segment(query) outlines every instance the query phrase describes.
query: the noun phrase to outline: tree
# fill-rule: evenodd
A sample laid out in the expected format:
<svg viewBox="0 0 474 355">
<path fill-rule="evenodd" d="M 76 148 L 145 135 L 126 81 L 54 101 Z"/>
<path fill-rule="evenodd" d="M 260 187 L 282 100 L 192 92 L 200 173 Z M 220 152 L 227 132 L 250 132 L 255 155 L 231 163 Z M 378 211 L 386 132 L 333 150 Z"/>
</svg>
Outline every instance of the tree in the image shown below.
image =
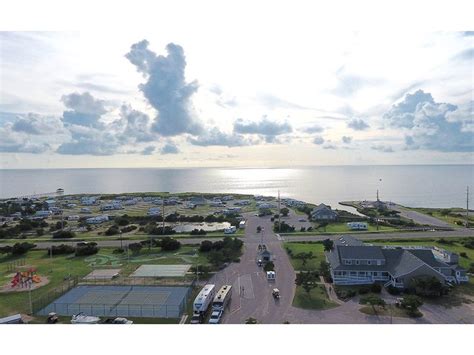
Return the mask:
<svg viewBox="0 0 474 355">
<path fill-rule="evenodd" d="M 445 289 L 442 283 L 435 277 L 419 277 L 413 279 L 411 284 L 414 288 L 416 294 L 419 295 L 429 297 L 437 297 L 442 295 Z"/>
<path fill-rule="evenodd" d="M 333 250 L 334 246 L 334 242 L 333 241 L 329 239 L 326 239 L 322 241 L 324 248 L 325 251 L 329 251 Z"/>
<path fill-rule="evenodd" d="M 285 218 L 289 213 L 289 209 L 285 207 L 281 209 L 280 208 L 280 212 Z"/>
<path fill-rule="evenodd" d="M 219 251 L 213 250 L 208 253 L 208 261 L 213 265 L 217 267 L 218 267 L 221 265 L 225 262 L 225 259 L 223 251 L 221 250 Z"/>
<path fill-rule="evenodd" d="M 307 272 L 299 272 L 296 276 L 295 284 L 302 287 L 308 294 L 309 295 L 311 290 L 317 286 L 317 281 L 319 278 L 319 273 L 314 271 L 309 271 Z"/>
<path fill-rule="evenodd" d="M 314 258 L 313 252 L 309 251 L 311 252 L 302 252 L 295 255 L 294 258 L 299 259 L 302 261 L 302 266 L 305 266 L 307 261 Z"/>
<path fill-rule="evenodd" d="M 317 227 L 316 229 L 324 228 L 324 231 L 326 231 L 326 227 L 328 224 L 328 222 L 320 222 Z"/>
<path fill-rule="evenodd" d="M 181 247 L 181 243 L 177 240 L 169 237 L 164 237 L 166 238 L 161 239 L 160 246 L 161 244 L 161 250 L 164 251 L 172 251 L 177 250 Z"/>
<path fill-rule="evenodd" d="M 260 226 L 258 226 L 257 229 L 257 233 L 260 233 L 262 231 L 262 227 Z"/>
<path fill-rule="evenodd" d="M 208 252 L 212 250 L 213 246 L 213 242 L 208 240 L 205 240 L 201 242 L 199 250 L 201 252 Z"/>
<path fill-rule="evenodd" d="M 419 297 L 415 295 L 408 295 L 404 296 L 401 302 L 401 306 L 407 310 L 408 314 L 412 317 L 416 317 L 421 315 L 421 314 L 418 309 L 423 303 L 423 302 L 420 297 Z"/>
<path fill-rule="evenodd" d="M 265 264 L 264 269 L 265 272 L 270 271 L 274 271 L 274 263 L 271 261 L 270 261 Z"/>
<path fill-rule="evenodd" d="M 330 265 L 329 263 L 325 261 L 321 261 L 319 270 L 321 275 L 323 276 L 326 281 L 331 282 L 332 282 L 332 279 L 330 269 Z"/>
<path fill-rule="evenodd" d="M 377 313 L 375 307 L 376 306 L 380 306 L 384 307 L 386 304 L 386 302 L 381 298 L 377 296 L 373 295 L 369 295 L 367 296 L 361 297 L 360 302 L 362 304 L 366 304 L 371 305 L 373 310 L 376 315 Z"/>
<path fill-rule="evenodd" d="M 75 256 L 87 256 L 96 254 L 99 250 L 97 243 L 93 242 L 88 242 L 90 243 L 84 243 L 80 245 L 78 244 L 76 248 Z"/>
<path fill-rule="evenodd" d="M 132 243 L 128 245 L 128 248 L 133 252 L 131 253 L 135 254 L 135 255 L 139 253 L 142 248 L 142 244 L 138 243 Z"/>
</svg>

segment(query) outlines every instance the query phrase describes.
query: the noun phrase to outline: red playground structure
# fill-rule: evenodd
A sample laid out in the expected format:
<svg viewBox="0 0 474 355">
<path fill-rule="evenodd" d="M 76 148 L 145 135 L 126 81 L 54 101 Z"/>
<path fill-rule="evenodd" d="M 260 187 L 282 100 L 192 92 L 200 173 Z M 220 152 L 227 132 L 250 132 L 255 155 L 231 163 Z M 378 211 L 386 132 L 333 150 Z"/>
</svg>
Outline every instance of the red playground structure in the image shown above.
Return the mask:
<svg viewBox="0 0 474 355">
<path fill-rule="evenodd" d="M 12 278 L 11 285 L 12 288 L 18 287 L 25 288 L 31 288 L 32 284 L 41 282 L 41 278 L 40 277 L 37 273 L 36 269 L 32 268 L 31 268 L 26 271 L 17 271 L 14 277 Z"/>
</svg>

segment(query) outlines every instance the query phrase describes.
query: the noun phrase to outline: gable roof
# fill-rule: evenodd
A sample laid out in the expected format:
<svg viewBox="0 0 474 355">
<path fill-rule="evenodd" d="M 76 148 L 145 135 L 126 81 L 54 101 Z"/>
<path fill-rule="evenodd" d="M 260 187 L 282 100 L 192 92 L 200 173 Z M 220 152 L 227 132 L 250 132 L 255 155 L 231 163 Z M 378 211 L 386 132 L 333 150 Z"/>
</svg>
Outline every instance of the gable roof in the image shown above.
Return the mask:
<svg viewBox="0 0 474 355">
<path fill-rule="evenodd" d="M 414 255 L 425 263 L 434 268 L 449 268 L 450 266 L 440 261 L 435 258 L 432 251 L 428 249 L 413 249 L 407 251 L 411 253 Z"/>
</svg>

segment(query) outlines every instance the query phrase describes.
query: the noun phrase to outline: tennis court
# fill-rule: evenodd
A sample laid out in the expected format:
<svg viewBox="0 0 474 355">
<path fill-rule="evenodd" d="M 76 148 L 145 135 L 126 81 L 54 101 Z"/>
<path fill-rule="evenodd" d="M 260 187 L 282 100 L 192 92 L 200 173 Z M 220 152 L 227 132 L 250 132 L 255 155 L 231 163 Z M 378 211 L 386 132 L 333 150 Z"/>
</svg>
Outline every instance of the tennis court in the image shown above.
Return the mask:
<svg viewBox="0 0 474 355">
<path fill-rule="evenodd" d="M 152 286 L 101 286 L 81 285 L 72 289 L 38 312 L 39 315 L 46 315 L 51 312 L 55 312 L 59 315 L 72 315 L 82 312 L 88 315 L 111 317 L 149 317 L 172 318 L 179 318 L 185 310 L 187 298 L 189 297 L 192 288 L 180 286 L 176 287 Z"/>
<path fill-rule="evenodd" d="M 184 277 L 190 268 L 192 266 L 188 264 L 176 264 L 174 265 L 142 265 L 133 272 L 130 276 L 133 277 Z"/>
</svg>

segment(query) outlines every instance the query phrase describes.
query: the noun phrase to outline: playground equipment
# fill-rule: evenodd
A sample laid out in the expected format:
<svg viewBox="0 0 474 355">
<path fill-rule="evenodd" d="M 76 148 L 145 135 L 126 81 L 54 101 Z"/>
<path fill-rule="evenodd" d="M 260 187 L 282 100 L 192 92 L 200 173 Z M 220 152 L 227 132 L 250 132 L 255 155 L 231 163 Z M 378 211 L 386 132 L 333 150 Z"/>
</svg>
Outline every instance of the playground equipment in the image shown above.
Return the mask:
<svg viewBox="0 0 474 355">
<path fill-rule="evenodd" d="M 31 268 L 26 271 L 17 271 L 14 277 L 12 278 L 11 283 L 11 287 L 14 288 L 20 286 L 21 288 L 30 287 L 32 286 L 32 283 L 39 283 L 41 282 L 41 278 L 37 273 L 36 269 L 32 268 Z"/>
</svg>

